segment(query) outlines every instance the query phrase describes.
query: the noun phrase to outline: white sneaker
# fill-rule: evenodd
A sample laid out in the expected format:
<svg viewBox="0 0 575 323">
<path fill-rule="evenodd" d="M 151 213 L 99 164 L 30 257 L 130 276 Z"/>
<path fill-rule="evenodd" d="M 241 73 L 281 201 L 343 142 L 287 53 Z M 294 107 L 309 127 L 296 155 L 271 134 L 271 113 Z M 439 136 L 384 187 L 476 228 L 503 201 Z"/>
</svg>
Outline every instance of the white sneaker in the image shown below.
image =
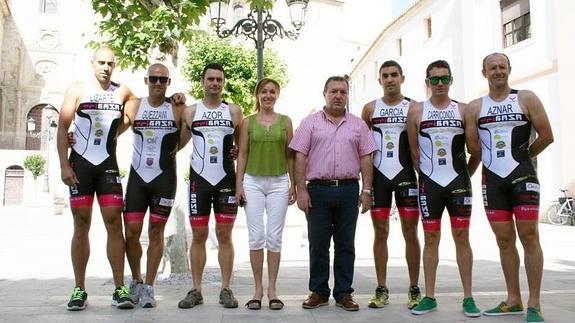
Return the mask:
<svg viewBox="0 0 575 323">
<path fill-rule="evenodd" d="M 141 294 L 141 303 L 143 308 L 152 308 L 156 306 L 156 302 L 154 296 L 154 291 L 153 286 L 145 284 L 142 285 Z"/>
<path fill-rule="evenodd" d="M 129 294 L 131 301 L 134 305 L 139 303 L 142 292 L 142 287 L 143 283 L 133 280 L 130 282 L 129 289 Z"/>
</svg>

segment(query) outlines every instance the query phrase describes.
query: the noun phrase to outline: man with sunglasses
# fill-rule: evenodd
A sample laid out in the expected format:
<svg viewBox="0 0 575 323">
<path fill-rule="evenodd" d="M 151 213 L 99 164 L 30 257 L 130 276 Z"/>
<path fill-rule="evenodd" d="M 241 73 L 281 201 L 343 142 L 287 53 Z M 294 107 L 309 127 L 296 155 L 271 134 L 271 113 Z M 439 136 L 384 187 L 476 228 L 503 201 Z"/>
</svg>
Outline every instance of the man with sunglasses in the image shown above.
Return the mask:
<svg viewBox="0 0 575 323">
<path fill-rule="evenodd" d="M 113 294 L 112 304 L 122 309 L 133 308 L 128 289 L 124 284 L 124 238 L 122 232 L 121 214 L 123 202 L 122 189 L 116 157 L 116 141 L 126 102 L 137 99 L 128 87 L 111 81 L 111 76 L 116 64 L 114 52 L 105 46 L 96 50 L 93 56 L 92 63 L 94 78 L 86 81 L 72 84 L 66 92 L 60 113 L 57 137 L 57 145 L 61 168 L 61 179 L 70 188 L 70 205 L 74 221 L 74 230 L 71 246 L 71 253 L 76 285 L 67 306 L 68 310 L 76 311 L 85 309 L 87 305 L 87 294 L 85 290 L 85 274 L 90 251 L 89 233 L 94 195 L 96 192 L 101 212 L 108 236 L 107 241 L 107 254 L 112 270 L 116 288 Z M 72 122 L 75 124 L 74 137 L 76 141 L 69 156 L 68 130 Z"/>
<path fill-rule="evenodd" d="M 168 69 L 164 64 L 157 63 L 150 66 L 144 81 L 148 88 L 149 97 L 127 102 L 122 130 L 131 126 L 134 134 L 132 162 L 125 197 L 124 216 L 126 243 L 126 254 L 132 273 L 132 281 L 130 285 L 130 297 L 134 305 L 141 301 L 142 308 L 156 307 L 153 286 L 159 265 L 163 255 L 164 229 L 172 208 L 176 191 L 176 154 L 179 148 L 184 146 L 186 141 L 179 145 L 182 114 L 185 108 L 184 104 L 172 104 L 166 97 L 166 91 L 171 82 Z M 147 262 L 145 283 L 143 280 L 140 265 L 142 250 L 140 239 L 144 217 L 149 207 Z"/>
<path fill-rule="evenodd" d="M 470 106 L 473 123 L 470 131 L 471 139 L 482 144 L 480 154 L 483 164 L 483 181 L 482 185 L 485 210 L 498 244 L 507 290 L 507 298 L 497 306 L 484 312 L 485 316 L 494 316 L 520 314 L 524 313 L 519 284 L 519 271 L 520 259 L 516 245 L 516 239 L 518 235 L 524 249 L 525 267 L 529 288 L 529 295 L 526 322 L 544 322 L 540 305 L 540 294 L 543 266 L 543 255 L 539 240 L 538 228 L 539 194 L 539 183 L 532 159 L 544 150 L 553 140 L 552 130 L 544 108 L 538 97 L 532 91 L 511 89 L 508 81 L 511 68 L 509 58 L 503 53 L 493 53 L 484 57 L 482 73 L 489 83 L 489 94 L 470 102 Z M 533 129 L 537 136 L 533 141 Z"/>
<path fill-rule="evenodd" d="M 407 124 L 406 119 L 410 102 L 415 102 L 401 93 L 401 85 L 405 78 L 400 65 L 394 61 L 386 61 L 380 67 L 378 80 L 383 89 L 383 96 L 366 104 L 362 111 L 362 118 L 372 130 L 373 136 L 378 147 L 373 156 L 373 193 L 374 203 L 370 210 L 374 229 L 373 251 L 378 285 L 368 305 L 371 308 L 381 308 L 389 303 L 389 292 L 386 285 L 386 279 L 388 256 L 389 219 L 392 203 L 392 194 L 394 194 L 406 247 L 405 253 L 409 272 L 408 308 L 411 309 L 419 303 L 421 295 L 418 285 L 421 252 L 418 237 L 417 227 L 419 219 L 417 181 L 410 154 L 407 133 Z"/>
<path fill-rule="evenodd" d="M 472 157 L 467 163 L 465 150 L 466 136 L 469 126 L 467 106 L 449 98 L 449 90 L 453 80 L 449 64 L 442 59 L 428 65 L 426 72 L 426 84 L 431 91 L 431 97 L 423 103 L 413 103 L 409 109 L 407 125 L 409 142 L 413 164 L 419 174 L 419 203 L 425 238 L 423 257 L 425 284 L 425 296 L 417 306 L 412 309 L 412 314 L 418 315 L 437 310 L 437 302 L 434 298 L 442 213 L 446 207 L 450 216 L 452 233 L 456 248 L 456 257 L 464 292 L 464 297 L 462 306 L 464 314 L 469 317 L 477 317 L 482 314 L 475 304 L 472 294 L 472 268 L 473 256 L 469 241 L 469 230 L 472 201 L 470 174 L 477 168 L 478 160 Z M 478 149 L 477 144 L 469 146 L 468 141 L 468 149 Z"/>
<path fill-rule="evenodd" d="M 208 225 L 210 213 L 213 205 L 216 223 L 216 235 L 218 242 L 218 257 L 222 278 L 222 287 L 218 301 L 226 308 L 237 308 L 238 302 L 230 288 L 234 257 L 234 251 L 232 239 L 232 231 L 237 212 L 235 196 L 235 169 L 232 157 L 229 153 L 232 149 L 234 141 L 237 142 L 239 134 L 235 130 L 242 119 L 242 112 L 239 106 L 222 101 L 222 93 L 225 82 L 225 74 L 222 65 L 211 63 L 204 67 L 200 80 L 204 90 L 204 98 L 186 109 L 182 117 L 185 127 L 182 132 L 183 137 L 192 138 L 194 147 L 190 168 L 189 200 L 190 222 L 193 234 L 190 253 L 193 287 L 178 304 L 178 308 L 190 308 L 203 303 L 202 288 L 202 276 L 206 261 L 206 242 L 209 231 Z"/>
</svg>

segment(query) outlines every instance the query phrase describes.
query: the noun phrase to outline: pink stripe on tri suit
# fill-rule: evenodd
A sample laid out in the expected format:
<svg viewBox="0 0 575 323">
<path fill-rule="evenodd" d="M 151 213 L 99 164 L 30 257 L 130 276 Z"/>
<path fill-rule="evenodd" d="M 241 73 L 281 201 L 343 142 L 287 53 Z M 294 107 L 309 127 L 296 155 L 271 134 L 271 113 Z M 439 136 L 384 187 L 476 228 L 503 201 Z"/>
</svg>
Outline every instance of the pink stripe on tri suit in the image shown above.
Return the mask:
<svg viewBox="0 0 575 323">
<path fill-rule="evenodd" d="M 308 157 L 306 180 L 319 179 L 358 179 L 360 171 L 360 157 L 370 154 L 377 149 L 372 135 L 364 121 L 351 113 L 346 113 L 339 125 L 337 125 L 327 118 L 323 110 L 310 115 L 303 120 L 289 145 L 291 149 L 304 154 Z"/>
</svg>

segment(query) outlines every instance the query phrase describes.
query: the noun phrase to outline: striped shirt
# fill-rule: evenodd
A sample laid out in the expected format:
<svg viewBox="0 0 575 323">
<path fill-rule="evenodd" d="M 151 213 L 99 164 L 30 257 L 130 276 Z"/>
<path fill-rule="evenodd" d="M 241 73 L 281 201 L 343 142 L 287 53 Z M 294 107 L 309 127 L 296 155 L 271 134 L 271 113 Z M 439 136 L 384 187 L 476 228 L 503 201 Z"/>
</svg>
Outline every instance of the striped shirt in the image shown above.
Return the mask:
<svg viewBox="0 0 575 323">
<path fill-rule="evenodd" d="M 340 123 L 336 124 L 328 119 L 323 110 L 307 116 L 301 123 L 289 145 L 290 148 L 307 156 L 306 180 L 325 179 L 359 179 L 360 167 L 360 157 L 367 155 L 377 150 L 372 134 L 364 121 L 350 113 L 346 113 Z"/>
</svg>

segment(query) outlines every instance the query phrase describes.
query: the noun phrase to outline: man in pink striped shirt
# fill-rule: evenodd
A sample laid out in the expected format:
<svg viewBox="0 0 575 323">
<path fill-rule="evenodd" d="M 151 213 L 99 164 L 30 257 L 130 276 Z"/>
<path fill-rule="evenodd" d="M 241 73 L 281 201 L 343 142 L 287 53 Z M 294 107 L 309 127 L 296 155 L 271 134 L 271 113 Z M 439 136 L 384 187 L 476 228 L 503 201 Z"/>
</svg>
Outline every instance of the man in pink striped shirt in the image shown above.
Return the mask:
<svg viewBox="0 0 575 323">
<path fill-rule="evenodd" d="M 355 254 L 354 240 L 358 213 L 358 194 L 363 213 L 370 209 L 371 204 L 372 176 L 371 153 L 377 149 L 373 137 L 365 123 L 359 118 L 346 111 L 349 85 L 345 77 L 333 76 L 326 81 L 323 92 L 326 104 L 322 111 L 317 112 L 305 118 L 296 132 L 289 146 L 296 151 L 295 174 L 298 207 L 305 212 L 308 223 L 308 233 L 310 260 L 309 296 L 302 304 L 303 308 L 311 309 L 327 305 L 330 294 L 329 281 L 330 262 L 329 255 L 330 242 L 333 236 L 335 250 L 334 259 L 334 269 L 335 283 L 333 294 L 337 306 L 349 311 L 357 311 L 359 307 L 352 297 L 353 290 L 351 286 L 353 281 Z M 361 195 L 359 191 L 359 176 L 360 172 L 363 186 Z"/>
</svg>

